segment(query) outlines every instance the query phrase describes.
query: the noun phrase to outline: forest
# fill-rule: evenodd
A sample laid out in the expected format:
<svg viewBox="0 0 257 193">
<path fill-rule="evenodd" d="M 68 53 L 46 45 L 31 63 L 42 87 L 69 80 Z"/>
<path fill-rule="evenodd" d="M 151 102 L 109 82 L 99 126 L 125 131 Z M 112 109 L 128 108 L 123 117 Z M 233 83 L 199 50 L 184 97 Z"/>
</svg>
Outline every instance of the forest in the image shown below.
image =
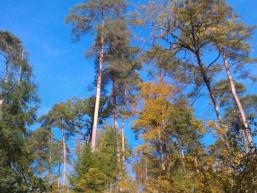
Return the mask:
<svg viewBox="0 0 257 193">
<path fill-rule="evenodd" d="M 59 57 L 59 51 L 46 46 L 48 54 L 63 63 L 67 63 L 69 76 L 64 73 L 61 64 L 58 70 L 59 76 L 52 75 L 51 68 L 39 77 L 44 77 L 45 84 L 38 83 L 37 76 L 40 72 L 33 58 L 36 50 L 24 43 L 23 36 L 7 27 L 2 27 L 4 18 L 10 17 L 9 25 L 14 25 L 14 17 L 8 16 L 0 18 L 0 193 L 257 193 L 257 152 L 256 148 L 257 120 L 257 89 L 256 84 L 257 60 L 256 17 L 253 25 L 248 23 L 234 8 L 236 0 L 95 0 L 75 0 L 68 3 L 64 1 L 56 1 L 58 5 L 63 3 L 67 7 L 64 11 L 56 7 L 55 12 L 66 12 L 64 17 L 58 17 L 39 6 L 34 13 L 49 15 L 65 27 L 52 36 L 57 39 L 64 36 L 65 44 L 70 50 L 64 53 L 65 57 Z M 62 96 L 69 92 L 65 99 L 56 98 L 47 90 L 41 89 L 41 85 L 50 87 Z M 40 31 L 40 22 L 52 22 L 46 18 L 41 21 L 28 16 L 25 20 L 34 22 L 32 26 Z M 71 62 L 66 59 L 72 52 L 81 56 L 81 63 Z M 34 40 L 35 35 L 27 33 L 26 38 L 39 44 L 46 40 Z M 50 106 L 45 106 L 45 98 L 56 102 Z M 57 86 L 59 81 L 66 82 L 62 90 Z M 244 6 L 249 1 L 238 1 L 239 8 Z M 256 2 L 250 0 L 253 10 L 257 11 Z M 81 86 L 83 95 L 76 94 L 75 90 Z M 44 54 L 39 51 L 38 59 L 44 61 Z M 0 10 L 4 14 L 5 3 L 1 2 Z M 18 6 L 18 0 L 14 0 L 9 6 Z M 79 69 L 75 75 L 71 68 Z M 74 91 L 64 90 L 72 86 Z M 17 16 L 16 23 L 23 19 Z M 50 31 L 51 25 L 44 30 Z M 247 14 L 255 14 L 249 10 Z M 48 6 L 54 2 L 48 1 Z M 23 13 L 23 9 L 16 9 Z"/>
</svg>

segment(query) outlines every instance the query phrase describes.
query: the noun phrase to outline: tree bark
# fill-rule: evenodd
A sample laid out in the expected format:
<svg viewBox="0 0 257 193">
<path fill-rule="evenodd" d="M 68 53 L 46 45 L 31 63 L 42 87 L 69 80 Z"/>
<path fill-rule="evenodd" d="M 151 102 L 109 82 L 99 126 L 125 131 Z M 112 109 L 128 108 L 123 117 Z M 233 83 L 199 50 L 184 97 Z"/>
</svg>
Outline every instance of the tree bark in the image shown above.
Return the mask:
<svg viewBox="0 0 257 193">
<path fill-rule="evenodd" d="M 121 121 L 122 123 L 121 131 L 122 139 L 122 159 L 124 165 L 125 162 L 125 131 L 124 133 L 125 127 L 125 120 L 123 116 Z"/>
<path fill-rule="evenodd" d="M 101 89 L 102 75 L 102 69 L 104 53 L 104 30 L 103 32 L 104 26 L 104 21 L 103 19 L 101 26 L 102 30 L 101 28 L 100 43 L 100 50 L 98 64 L 98 70 L 97 81 L 96 96 L 95 105 L 94 116 L 92 132 L 91 144 L 91 148 L 92 152 L 94 152 L 96 148 L 96 139 L 97 129 L 98 119 L 100 100 Z"/>
<path fill-rule="evenodd" d="M 119 141 L 120 141 L 119 137 L 118 122 L 117 104 L 116 97 L 116 84 L 114 79 L 113 82 L 112 94 L 113 100 L 113 111 L 114 121 L 114 125 L 116 140 L 117 156 L 118 166 L 120 166 L 121 161 L 120 152 L 120 148 L 119 143 L 120 145 Z"/>
<path fill-rule="evenodd" d="M 60 165 L 62 164 L 58 163 L 58 179 L 57 188 L 59 193 L 60 191 L 60 184 L 61 180 L 60 177 L 61 179 L 60 170 Z"/>
<path fill-rule="evenodd" d="M 6 61 L 5 70 L 5 83 L 8 83 L 9 81 L 9 60 Z"/>
<path fill-rule="evenodd" d="M 48 171 L 48 181 L 50 185 L 51 182 L 51 170 L 52 156 L 52 132 L 50 135 L 50 145 L 49 156 Z"/>
<path fill-rule="evenodd" d="M 117 103 L 116 88 L 116 84 L 114 78 L 113 81 L 112 93 L 113 101 L 113 107 L 114 125 L 116 141 L 116 150 L 117 162 L 118 170 L 117 181 L 118 183 L 121 179 L 122 174 L 121 171 L 122 171 L 121 168 L 122 167 L 121 162 L 121 157 L 120 140 L 119 134 L 118 121 Z M 121 192 L 123 191 L 122 187 L 120 187 L 119 185 L 115 188 L 115 192 Z"/>
<path fill-rule="evenodd" d="M 63 153 L 63 181 L 62 186 L 65 187 L 66 185 L 66 179 L 67 173 L 66 175 L 67 161 L 67 154 L 66 147 L 65 134 L 63 128 L 62 131 L 62 137 Z"/>
<path fill-rule="evenodd" d="M 202 75 L 202 77 L 207 88 L 212 102 L 213 104 L 216 116 L 220 124 L 222 123 L 222 120 L 220 115 L 219 108 L 218 104 L 212 90 L 210 81 L 207 76 L 201 60 L 199 54 L 196 54 L 196 56 L 199 68 L 200 68 L 200 71 Z"/>
<path fill-rule="evenodd" d="M 24 55 L 24 51 L 22 50 L 21 62 L 22 62 L 19 66 L 19 71 L 18 84 L 21 82 L 22 78 L 22 71 L 23 65 Z"/>
<path fill-rule="evenodd" d="M 223 54 L 223 60 L 226 71 L 227 76 L 230 84 L 230 89 L 234 100 L 236 105 L 239 112 L 239 117 L 244 127 L 244 130 L 246 138 L 248 143 L 249 149 L 254 151 L 254 147 L 252 137 L 250 128 L 247 122 L 247 120 L 242 106 L 237 94 L 235 85 L 233 80 L 232 77 L 229 67 L 228 62 L 226 58 L 225 54 Z M 245 140 L 243 137 L 243 141 Z"/>
<path fill-rule="evenodd" d="M 145 179 L 146 185 L 148 182 L 148 160 L 146 156 L 145 158 Z"/>
<path fill-rule="evenodd" d="M 217 102 L 211 86 L 211 83 L 208 77 L 207 76 L 206 72 L 201 60 L 199 53 L 196 53 L 197 62 L 200 69 L 200 71 L 202 75 L 203 80 L 208 90 L 215 112 L 217 118 L 220 126 L 222 127 L 222 123 L 223 123 L 222 119 L 220 115 L 219 106 Z M 225 133 L 222 137 L 221 135 L 222 140 L 224 140 L 226 145 L 229 150 L 230 146 L 227 140 L 227 136 Z"/>
</svg>

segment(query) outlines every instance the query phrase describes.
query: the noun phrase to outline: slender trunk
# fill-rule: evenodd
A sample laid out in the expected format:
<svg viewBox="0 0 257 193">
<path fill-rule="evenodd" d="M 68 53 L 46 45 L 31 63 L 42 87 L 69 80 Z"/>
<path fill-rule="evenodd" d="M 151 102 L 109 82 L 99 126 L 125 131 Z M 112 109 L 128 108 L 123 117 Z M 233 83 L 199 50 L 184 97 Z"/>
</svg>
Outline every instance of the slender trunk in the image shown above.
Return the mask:
<svg viewBox="0 0 257 193">
<path fill-rule="evenodd" d="M 23 64 L 24 56 L 24 52 L 22 49 L 22 54 L 21 58 L 22 56 L 21 60 L 21 64 L 19 66 L 19 72 L 18 83 L 20 83 L 22 78 L 22 72 Z"/>
<path fill-rule="evenodd" d="M 239 132 L 242 138 L 242 141 L 244 145 L 245 150 L 248 154 L 249 150 L 248 146 L 249 146 L 247 142 L 246 136 L 245 135 L 245 131 L 242 129 L 240 129 Z"/>
<path fill-rule="evenodd" d="M 205 70 L 202 64 L 199 54 L 196 54 L 197 61 L 198 63 L 199 68 L 200 66 L 200 72 L 201 70 L 202 77 L 207 88 L 212 102 L 213 104 L 216 116 L 220 124 L 222 124 L 222 120 L 220 115 L 219 108 L 218 104 L 214 95 L 213 92 L 210 81 L 206 74 Z"/>
<path fill-rule="evenodd" d="M 8 83 L 9 81 L 9 60 L 6 61 L 5 72 L 5 83 Z"/>
<path fill-rule="evenodd" d="M 50 133 L 50 144 L 49 157 L 48 172 L 48 181 L 50 185 L 51 182 L 51 170 L 52 156 L 52 136 Z"/>
<path fill-rule="evenodd" d="M 164 160 L 163 153 L 163 147 L 161 139 L 161 133 L 160 129 L 158 133 L 158 137 L 160 148 L 160 152 L 161 166 L 161 167 L 164 172 L 165 168 Z"/>
<path fill-rule="evenodd" d="M 57 187 L 59 193 L 60 191 L 60 185 L 61 181 L 60 168 L 61 163 L 58 163 L 58 180 Z"/>
<path fill-rule="evenodd" d="M 120 143 L 118 126 L 118 116 L 117 109 L 116 92 L 116 84 L 114 79 L 113 82 L 112 94 L 113 100 L 113 108 L 114 124 L 115 132 L 116 140 L 117 156 L 118 165 L 119 167 L 121 162 L 120 153 L 120 147 L 119 145 Z"/>
<path fill-rule="evenodd" d="M 116 84 L 114 79 L 113 82 L 112 94 L 113 100 L 113 107 L 114 125 L 116 141 L 116 148 L 117 154 L 116 152 L 117 160 L 118 172 L 117 179 L 118 185 L 121 178 L 122 175 L 121 170 L 121 156 L 120 141 L 118 125 L 118 116 L 117 109 L 116 88 Z M 119 185 L 115 188 L 115 192 L 120 192 L 124 191 L 122 189 Z"/>
<path fill-rule="evenodd" d="M 94 118 L 92 131 L 92 135 L 91 144 L 92 152 L 94 152 L 96 148 L 96 137 L 97 131 L 98 117 L 100 101 L 101 88 L 102 76 L 102 66 L 104 54 L 104 30 L 103 32 L 104 26 L 104 21 L 103 19 L 101 27 L 100 44 L 100 50 L 98 64 L 98 71 L 97 80 L 96 97 L 95 103 Z"/>
<path fill-rule="evenodd" d="M 201 70 L 202 77 L 207 88 L 212 102 L 213 104 L 216 116 L 220 124 L 222 124 L 222 120 L 220 115 L 219 108 L 218 104 L 212 90 L 210 81 L 207 76 L 204 68 L 202 65 L 202 64 L 199 54 L 196 54 L 197 61 L 198 63 L 199 68 L 200 66 L 200 72 Z"/>
<path fill-rule="evenodd" d="M 90 123 L 90 127 L 86 137 L 86 142 L 87 144 L 91 144 L 92 142 L 92 134 L 93 122 L 93 118 L 92 116 Z"/>
<path fill-rule="evenodd" d="M 222 123 L 223 123 L 222 119 L 220 115 L 219 106 L 216 99 L 211 86 L 211 83 L 208 77 L 207 76 L 206 72 L 203 66 L 199 53 L 196 53 L 197 62 L 200 69 L 200 71 L 202 75 L 203 80 L 208 90 L 209 94 L 210 97 L 215 111 L 216 116 L 218 120 L 220 127 L 222 127 Z M 225 135 L 221 136 L 221 139 L 224 140 L 226 145 L 229 150 L 230 148 L 230 146 L 227 140 L 227 134 L 223 134 Z"/>
<path fill-rule="evenodd" d="M 238 109 L 239 113 L 239 116 L 241 121 L 243 125 L 245 130 L 245 134 L 247 141 L 249 145 L 249 149 L 254 150 L 254 147 L 251 132 L 250 128 L 247 122 L 247 121 L 243 108 L 236 92 L 236 90 L 234 82 L 232 78 L 232 76 L 229 67 L 228 62 L 224 53 L 223 58 L 224 64 L 226 71 L 227 75 L 230 85 L 231 92 L 234 100 Z M 243 141 L 245 140 L 244 138 Z"/>
<path fill-rule="evenodd" d="M 145 158 L 145 179 L 146 185 L 148 182 L 148 160 L 146 156 Z"/>
<path fill-rule="evenodd" d="M 65 138 L 65 134 L 63 128 L 62 131 L 62 137 L 63 153 L 63 182 L 62 186 L 65 187 L 66 185 L 66 179 L 67 173 L 66 175 L 67 160 L 66 144 Z"/>
<path fill-rule="evenodd" d="M 121 121 L 122 123 L 121 131 L 122 137 L 122 159 L 124 165 L 125 162 L 125 131 L 124 133 L 125 127 L 125 120 L 123 116 Z"/>
</svg>

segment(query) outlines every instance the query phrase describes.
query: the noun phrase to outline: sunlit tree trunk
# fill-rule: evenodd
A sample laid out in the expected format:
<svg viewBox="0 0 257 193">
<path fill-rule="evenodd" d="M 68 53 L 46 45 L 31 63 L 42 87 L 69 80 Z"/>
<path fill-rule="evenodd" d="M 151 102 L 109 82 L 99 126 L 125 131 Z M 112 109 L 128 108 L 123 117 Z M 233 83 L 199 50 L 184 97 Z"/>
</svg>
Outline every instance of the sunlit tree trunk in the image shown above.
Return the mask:
<svg viewBox="0 0 257 193">
<path fill-rule="evenodd" d="M 198 66 L 199 66 L 202 77 L 204 82 L 206 86 L 210 97 L 214 108 L 215 113 L 219 123 L 220 127 L 223 127 L 223 122 L 220 114 L 219 107 L 218 103 L 214 94 L 213 91 L 210 80 L 207 75 L 206 69 L 205 69 L 203 65 L 200 57 L 200 53 L 199 52 L 195 54 L 197 59 Z M 227 140 L 227 135 L 226 133 L 222 135 L 221 138 L 225 143 L 227 148 L 228 148 L 229 150 L 230 146 Z"/>
<path fill-rule="evenodd" d="M 59 193 L 60 191 L 60 185 L 61 181 L 60 168 L 61 163 L 58 163 L 58 180 L 57 187 Z"/>
<path fill-rule="evenodd" d="M 163 153 L 163 149 L 161 137 L 161 132 L 159 129 L 158 136 L 160 148 L 160 154 L 161 164 L 161 168 L 164 172 L 165 168 L 164 159 Z"/>
<path fill-rule="evenodd" d="M 120 140 L 119 134 L 118 121 L 117 103 L 116 88 L 116 83 L 114 79 L 113 82 L 112 94 L 113 100 L 113 107 L 114 125 L 116 141 L 116 148 L 117 164 L 118 170 L 117 181 L 118 183 L 121 179 L 122 174 L 121 171 L 121 157 Z M 123 188 L 118 185 L 115 189 L 115 192 L 120 192 L 124 191 L 121 189 Z"/>
<path fill-rule="evenodd" d="M 50 185 L 51 182 L 51 170 L 52 156 L 52 134 L 50 134 L 50 145 L 49 156 L 48 171 L 48 181 Z"/>
<path fill-rule="evenodd" d="M 21 63 L 19 66 L 19 72 L 18 83 L 20 83 L 22 78 L 22 74 L 23 64 L 24 56 L 24 52 L 22 49 Z"/>
<path fill-rule="evenodd" d="M 244 127 L 244 134 L 246 138 L 250 149 L 254 150 L 254 147 L 251 132 L 249 125 L 248 125 L 246 117 L 242 106 L 237 94 L 234 82 L 232 78 L 232 76 L 229 67 L 228 62 L 226 58 L 225 54 L 223 54 L 223 58 L 224 64 L 226 71 L 226 72 L 230 85 L 231 92 L 234 100 L 239 112 L 239 116 L 242 123 Z M 245 141 L 244 137 L 243 140 L 244 141 Z"/>
<path fill-rule="evenodd" d="M 63 180 L 62 184 L 64 188 L 66 185 L 66 179 L 67 175 L 66 171 L 67 167 L 67 154 L 65 135 L 63 128 L 62 131 L 62 137 L 63 153 Z"/>
<path fill-rule="evenodd" d="M 124 132 L 125 128 L 125 121 L 124 117 L 122 117 L 121 122 L 122 126 L 121 127 L 122 143 L 122 159 L 124 165 L 125 159 L 125 130 Z"/>
<path fill-rule="evenodd" d="M 7 60 L 5 64 L 5 83 L 8 83 L 9 81 L 9 60 Z"/>
<path fill-rule="evenodd" d="M 102 75 L 102 69 L 104 53 L 104 30 L 103 32 L 104 26 L 104 21 L 103 19 L 101 27 L 100 44 L 100 50 L 98 62 L 98 70 L 97 81 L 96 96 L 95 105 L 94 116 L 92 132 L 91 145 L 92 152 L 94 152 L 96 148 L 96 139 L 97 129 L 98 119 L 100 100 L 101 89 Z"/>
<path fill-rule="evenodd" d="M 146 185 L 148 182 L 148 160 L 146 156 L 145 158 L 145 179 Z"/>
<path fill-rule="evenodd" d="M 118 166 L 120 166 L 121 161 L 120 152 L 120 148 L 119 144 L 120 145 L 119 141 L 120 141 L 119 137 L 118 122 L 117 104 L 116 93 L 116 84 L 114 79 L 113 82 L 112 94 L 113 100 L 113 112 L 114 120 L 114 124 L 116 139 L 117 155 Z"/>
<path fill-rule="evenodd" d="M 216 116 L 220 124 L 222 124 L 222 120 L 220 114 L 219 107 L 213 92 L 210 81 L 206 74 L 206 72 L 202 64 L 199 54 L 196 54 L 198 65 L 200 68 L 200 69 L 202 76 L 204 82 L 208 90 L 211 100 L 213 104 Z"/>
</svg>

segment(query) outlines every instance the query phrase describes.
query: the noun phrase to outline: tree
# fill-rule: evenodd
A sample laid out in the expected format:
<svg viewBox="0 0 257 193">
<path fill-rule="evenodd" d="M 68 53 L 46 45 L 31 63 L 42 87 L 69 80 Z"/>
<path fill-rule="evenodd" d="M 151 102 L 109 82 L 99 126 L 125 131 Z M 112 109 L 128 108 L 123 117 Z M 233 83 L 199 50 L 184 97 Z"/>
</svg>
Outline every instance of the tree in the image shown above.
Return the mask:
<svg viewBox="0 0 257 193">
<path fill-rule="evenodd" d="M 74 188 L 73 189 L 74 192 L 91 192 L 89 193 L 104 192 L 111 191 L 115 183 L 117 172 L 118 171 L 116 151 L 116 144 L 115 129 L 111 128 L 105 128 L 101 134 L 97 151 L 93 152 L 90 151 L 90 147 L 86 146 L 75 168 L 75 172 L 71 179 L 71 182 Z"/>
<path fill-rule="evenodd" d="M 229 59 L 235 70 L 240 72 L 240 74 L 246 77 L 250 77 L 250 73 L 244 70 L 245 64 L 250 63 L 255 61 L 255 59 L 250 58 L 249 55 L 251 48 L 248 42 L 254 28 L 244 25 L 236 16 L 236 18 L 232 15 L 229 17 L 224 17 L 224 21 L 217 26 L 220 29 L 213 29 L 214 31 L 218 31 L 220 34 L 218 39 L 214 39 L 214 43 L 217 47 L 222 56 L 223 62 L 227 76 L 230 86 L 230 90 L 238 111 L 239 117 L 240 120 L 244 129 L 243 131 L 245 136 L 245 142 L 247 146 L 246 151 L 249 149 L 253 152 L 255 148 L 254 147 L 251 130 L 247 121 L 245 113 L 241 103 L 237 94 L 237 92 L 230 68 L 232 68 L 232 66 L 229 66 Z"/>
<path fill-rule="evenodd" d="M 27 140 L 26 143 L 27 143 L 29 148 L 33 154 L 33 173 L 43 179 L 47 181 L 48 181 L 48 190 L 52 189 L 55 184 L 57 184 L 56 180 L 54 179 L 59 177 L 59 174 L 55 175 L 53 170 L 62 162 L 62 148 L 61 141 L 55 138 L 54 134 L 51 129 L 52 128 L 47 128 L 43 127 L 37 129 L 29 135 Z"/>
<path fill-rule="evenodd" d="M 96 137 L 97 127 L 99 108 L 101 89 L 102 78 L 103 62 L 104 53 L 105 37 L 105 29 L 107 21 L 111 19 L 120 13 L 121 9 L 125 6 L 125 2 L 122 0 L 103 0 L 105 1 L 100 0 L 94 1 L 96 0 L 91 0 L 84 3 L 79 4 L 73 7 L 69 15 L 66 19 L 66 23 L 72 23 L 72 30 L 76 38 L 79 38 L 81 33 L 87 32 L 94 27 L 97 29 L 97 33 L 95 41 L 95 48 L 98 55 L 98 60 L 97 58 L 98 66 L 98 70 L 96 92 L 95 109 L 94 114 L 94 119 L 92 133 L 92 137 L 91 144 L 93 153 L 96 147 Z"/>
<path fill-rule="evenodd" d="M 22 63 L 23 58 L 22 57 L 23 47 L 22 49 L 21 41 L 14 35 L 9 32 L 5 31 L 0 31 L 0 55 L 4 58 L 5 68 L 5 83 L 8 83 L 9 79 L 9 74 L 10 66 L 14 67 L 17 66 Z"/>
<path fill-rule="evenodd" d="M 105 73 L 111 82 L 112 86 L 113 116 L 114 114 L 114 126 L 116 130 L 116 138 L 119 134 L 118 123 L 118 118 L 121 117 L 122 119 L 122 138 L 121 140 L 117 138 L 118 161 L 120 166 L 121 162 L 121 159 L 124 163 L 125 159 L 125 149 L 124 118 L 126 113 L 125 108 L 127 102 L 126 99 L 126 93 L 133 88 L 132 84 L 136 86 L 136 82 L 140 80 L 136 71 L 140 66 L 136 59 L 139 49 L 135 47 L 130 46 L 130 33 L 127 28 L 127 22 L 123 15 L 120 19 L 112 20 L 108 26 L 106 31 L 106 41 L 109 49 L 105 52 L 106 68 Z M 121 142 L 121 149 L 120 146 L 120 140 Z"/>
<path fill-rule="evenodd" d="M 177 62 L 185 68 L 178 68 L 185 70 L 183 74 L 190 74 L 187 76 L 193 76 L 193 82 L 198 87 L 205 84 L 214 107 L 215 113 L 220 125 L 222 125 L 222 119 L 220 114 L 218 102 L 213 92 L 213 82 L 215 81 L 214 77 L 222 71 L 222 66 L 219 62 L 223 54 L 222 50 L 226 47 L 230 49 L 234 46 L 234 51 L 236 51 L 239 57 L 246 45 L 242 42 L 237 45 L 235 42 L 237 42 L 236 37 L 240 37 L 240 41 L 248 36 L 247 30 L 244 30 L 242 37 L 235 31 L 236 27 L 242 31 L 244 29 L 240 23 L 237 27 L 228 24 L 234 24 L 229 19 L 234 15 L 233 10 L 223 1 L 212 0 L 208 1 L 198 0 L 199 1 L 190 0 L 183 2 L 173 2 L 160 5 L 152 6 L 157 16 L 153 21 L 154 25 L 154 40 L 161 40 L 156 45 L 157 49 L 159 47 L 169 51 L 170 58 L 175 58 Z M 216 56 L 212 59 L 206 59 L 206 53 L 207 55 L 211 49 L 211 57 Z M 249 131 L 247 137 L 248 141 L 251 141 L 251 136 Z M 233 98 L 237 98 L 234 91 Z M 229 30 L 233 36 L 229 35 Z M 240 117 L 243 116 L 242 111 Z M 236 100 L 238 105 L 239 106 L 238 100 Z M 226 26 L 228 30 L 223 27 Z M 202 78 L 200 81 L 198 77 Z M 226 136 L 222 136 L 221 137 L 226 138 Z M 229 38 L 225 41 L 228 36 Z"/>
<path fill-rule="evenodd" d="M 43 192 L 45 189 L 44 182 L 36 177 L 32 172 L 30 167 L 33 161 L 32 158 L 32 152 L 30 152 L 26 143 L 28 132 L 29 134 L 29 126 L 33 124 L 36 120 L 36 112 L 38 105 L 38 99 L 36 91 L 36 86 L 32 80 L 32 69 L 26 58 L 23 59 L 22 75 L 18 85 L 18 79 L 15 75 L 19 74 L 19 70 L 17 68 L 18 61 L 22 61 L 21 54 L 21 41 L 16 37 L 7 32 L 1 32 L 0 39 L 1 45 L 0 47 L 1 53 L 6 59 L 7 65 L 5 77 L 0 79 L 0 97 L 2 101 L 0 109 L 1 113 L 0 126 L 0 151 L 1 155 L 0 162 L 0 188 L 2 192 Z"/>
<path fill-rule="evenodd" d="M 135 122 L 134 129 L 135 132 L 142 137 L 143 144 L 137 148 L 140 158 L 139 163 L 135 165 L 138 180 L 143 182 L 143 186 L 144 192 L 189 192 L 193 189 L 197 190 L 198 182 L 193 180 L 197 176 L 195 171 L 190 171 L 190 167 L 194 167 L 190 164 L 198 159 L 200 153 L 205 154 L 199 140 L 204 132 L 201 122 L 196 120 L 193 116 L 191 111 L 183 100 L 172 102 L 172 96 L 175 96 L 175 89 L 161 80 L 159 83 L 142 83 L 140 86 L 140 91 L 139 95 L 143 100 L 143 106 L 141 111 L 139 111 L 138 118 Z M 187 184 L 184 188 L 181 184 L 183 177 Z M 191 165 L 186 168 L 186 164 Z"/>
<path fill-rule="evenodd" d="M 70 100 L 65 103 L 56 104 L 51 111 L 49 111 L 47 115 L 45 115 L 41 118 L 42 126 L 48 128 L 58 128 L 61 132 L 62 139 L 63 157 L 63 178 L 62 182 L 63 184 L 63 188 L 66 188 L 67 184 L 66 179 L 67 181 L 67 139 L 72 135 L 74 135 L 84 128 L 86 124 L 86 122 L 83 118 L 85 114 L 85 112 L 81 109 L 79 104 L 84 104 L 79 102 L 82 102 L 80 101 L 74 100 Z"/>
</svg>

